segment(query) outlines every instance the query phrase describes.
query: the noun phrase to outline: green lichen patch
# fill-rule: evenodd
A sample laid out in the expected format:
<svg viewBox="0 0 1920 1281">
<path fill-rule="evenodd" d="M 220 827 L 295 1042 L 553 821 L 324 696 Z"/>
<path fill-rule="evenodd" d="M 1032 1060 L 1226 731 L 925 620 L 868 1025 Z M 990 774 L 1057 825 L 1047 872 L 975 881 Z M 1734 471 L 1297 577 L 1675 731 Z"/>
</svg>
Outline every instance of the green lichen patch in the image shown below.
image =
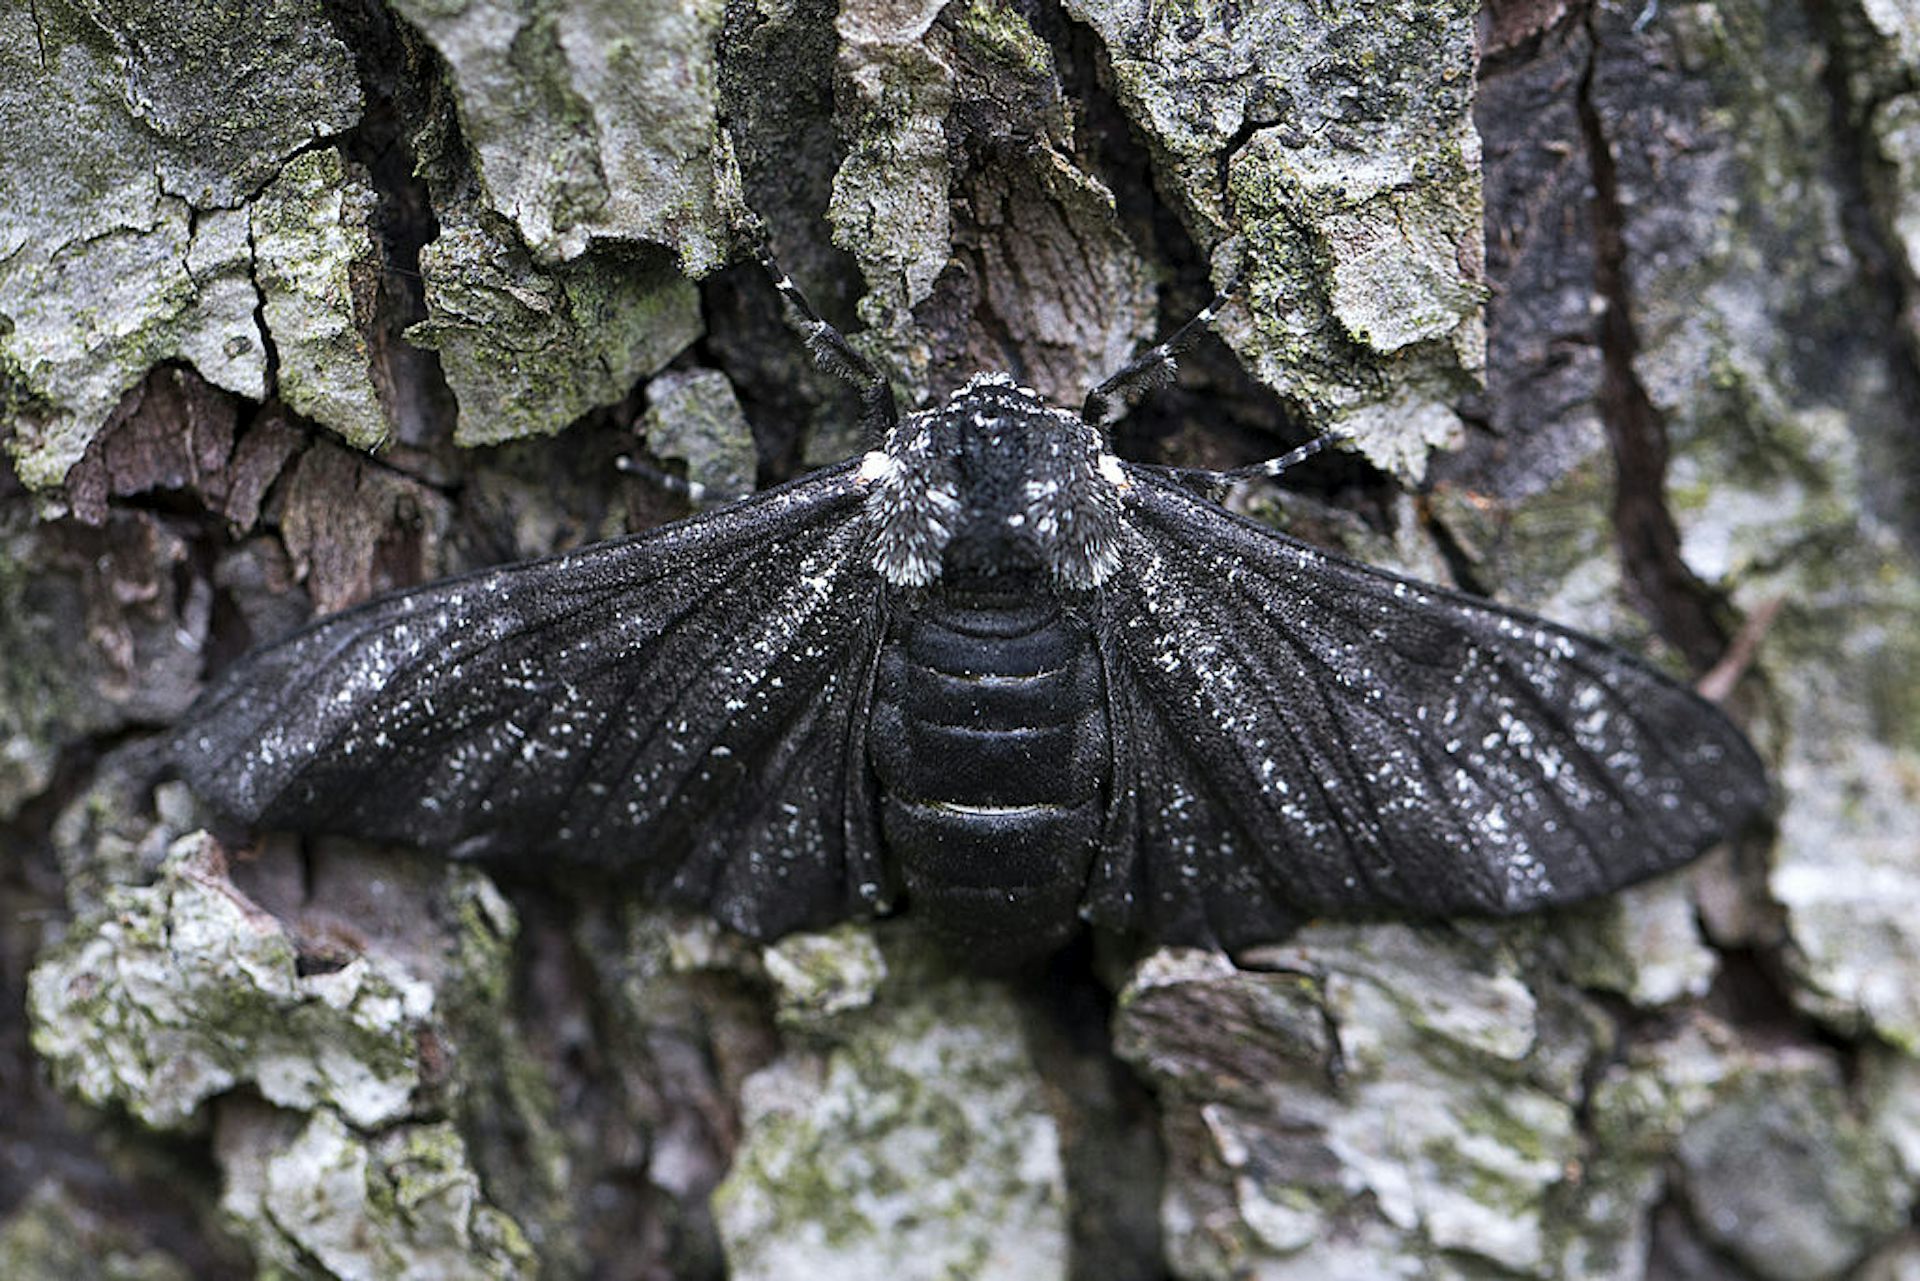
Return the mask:
<svg viewBox="0 0 1920 1281">
<path fill-rule="evenodd" d="M 1375 463 L 1413 482 L 1421 478 L 1430 449 L 1451 443 L 1461 430 L 1450 404 L 1480 376 L 1485 361 L 1478 256 L 1463 252 L 1463 242 L 1478 236 L 1481 217 L 1476 143 L 1467 124 L 1448 166 L 1419 168 L 1408 156 L 1377 164 L 1342 153 L 1302 155 L 1291 130 L 1260 131 L 1227 162 L 1227 189 L 1238 219 L 1238 267 L 1249 306 L 1224 317 L 1221 329 L 1249 369 L 1300 407 L 1309 420 L 1352 437 Z"/>
<path fill-rule="evenodd" d="M 447 1123 L 403 1125 L 371 1136 L 355 1130 L 331 1110 L 322 1109 L 292 1133 L 283 1117 L 239 1110 L 224 1123 L 218 1150 L 228 1174 L 222 1210 L 251 1243 L 266 1274 L 351 1279 L 458 1277 L 488 1280 L 537 1276 L 535 1254 L 517 1224 L 486 1201 L 458 1131 Z"/>
<path fill-rule="evenodd" d="M 455 1099 L 453 1110 L 470 1164 L 484 1177 L 488 1197 L 540 1242 L 544 1263 L 555 1273 L 583 1267 L 583 1248 L 563 1242 L 583 1216 L 577 1201 L 578 1152 L 569 1146 L 567 1107 L 546 1070 L 538 1022 L 515 1007 L 513 950 L 520 931 L 515 912 L 490 879 L 471 869 L 451 869 L 441 892 L 455 930 L 438 993 L 439 1017 L 449 1044 Z"/>
<path fill-rule="evenodd" d="M 1876 52 L 1894 67 L 1909 69 L 1920 65 L 1920 15 L 1899 0 L 1861 0 L 1857 6 L 1860 16 L 1884 44 L 1884 48 Z"/>
<path fill-rule="evenodd" d="M 1615 991 L 1642 1007 L 1655 1007 L 1687 998 L 1704 998 L 1719 969 L 1719 958 L 1702 937 L 1687 875 L 1673 875 L 1630 888 L 1566 917 L 1570 977 L 1585 988 Z"/>
<path fill-rule="evenodd" d="M 1844 738 L 1798 741 L 1777 779 L 1790 798 L 1780 818 L 1778 852 L 1768 885 L 1787 912 L 1794 945 L 1790 957 L 1799 1003 L 1837 1028 L 1856 1034 L 1870 1030 L 1911 1054 L 1920 1055 L 1920 931 L 1911 906 L 1920 900 L 1920 871 L 1913 866 L 1911 831 L 1920 806 L 1920 752 Z M 1796 674 L 1792 694 L 1811 703 L 1827 694 L 1826 707 L 1838 709 L 1834 682 L 1813 679 L 1811 666 Z M 1796 729 L 1810 733 L 1816 718 L 1809 714 Z M 1920 626 L 1920 610 L 1907 615 L 1907 626 Z M 1858 722 L 1844 732 L 1863 734 Z"/>
<path fill-rule="evenodd" d="M 1581 1181 L 1561 1200 L 1562 1272 L 1566 1277 L 1636 1277 L 1646 1252 L 1646 1209 L 1665 1194 L 1683 1196 L 1702 1235 L 1758 1276 L 1773 1279 L 1836 1277 L 1900 1230 L 1913 1189 L 1914 1170 L 1901 1160 L 1897 1137 L 1914 1106 L 1911 1079 L 1883 1058 L 1874 1072 L 1864 1110 L 1851 1096 L 1830 1053 L 1803 1047 L 1744 1043 L 1733 1030 L 1697 1013 L 1636 1044 L 1607 1067 L 1594 1086 L 1589 1107 L 1590 1138 Z"/>
<path fill-rule="evenodd" d="M 1217 254 L 1216 271 L 1243 277 L 1249 308 L 1221 326 L 1244 363 L 1321 427 L 1357 430 L 1370 458 L 1410 479 L 1419 478 L 1427 451 L 1453 433 L 1446 406 L 1478 378 L 1484 365 L 1480 150 L 1471 117 L 1475 5 L 1463 1 L 1390 10 L 1358 3 L 1293 0 L 1251 7 L 1211 3 L 1160 7 L 1074 0 L 1067 10 L 1093 28 L 1106 47 L 1121 105 L 1153 144 L 1159 177 L 1197 241 Z"/>
<path fill-rule="evenodd" d="M 1860 1085 L 1856 1093 L 1864 1122 L 1876 1134 L 1885 1139 L 1899 1164 L 1899 1177 L 1909 1186 L 1920 1185 L 1920 1061 L 1900 1052 L 1872 1046 L 1858 1059 Z"/>
<path fill-rule="evenodd" d="M 0 210 L 0 367 L 8 370 L 8 401 L 23 410 L 8 446 L 23 482 L 38 489 L 57 486 L 122 396 L 156 364 L 179 358 L 220 388 L 258 398 L 265 392 L 266 348 L 258 328 L 244 201 L 316 135 L 347 129 L 359 116 L 360 98 L 348 53 L 313 0 L 275 0 L 241 10 L 219 5 L 138 6 L 111 13 L 53 2 L 0 11 Z"/>
<path fill-rule="evenodd" d="M 40 958 L 28 981 L 33 1043 L 62 1087 L 97 1106 L 116 1105 L 157 1129 L 187 1126 L 202 1102 L 244 1083 L 286 1108 L 331 1105 L 358 1124 L 373 1125 L 407 1115 L 419 1080 L 418 1037 L 434 1006 L 430 986 L 367 954 L 325 973 L 301 974 L 296 945 L 279 922 L 250 903 L 228 880 L 219 847 L 203 833 L 176 841 L 155 885 L 107 889 L 102 910 L 77 922 L 65 940 Z"/>
<path fill-rule="evenodd" d="M 174 358 L 190 359 L 210 383 L 255 397 L 264 393 L 265 354 L 254 319 L 255 300 L 243 224 L 230 215 L 211 217 L 192 227 L 186 208 L 158 196 L 139 222 L 89 234 L 75 252 L 61 253 L 61 241 L 40 240 L 0 265 L 0 312 L 11 322 L 0 330 L 19 383 L 32 399 L 8 443 L 21 481 L 35 488 L 51 488 L 62 481 L 121 398 L 157 363 Z"/>
<path fill-rule="evenodd" d="M 870 928 L 860 925 L 848 925 L 830 932 L 796 934 L 766 948 L 761 956 L 768 976 L 778 990 L 777 1018 L 786 1026 L 801 1029 L 824 1025 L 831 1029 L 840 1015 L 871 1008 L 889 974 L 886 959 Z"/>
<path fill-rule="evenodd" d="M 754 489 L 759 457 L 750 428 L 727 377 L 714 369 L 664 373 L 650 381 L 646 389 L 647 407 L 641 426 L 648 449 L 658 457 L 685 461 L 687 480 L 701 487 L 703 502 L 719 503 L 743 497 Z"/>
<path fill-rule="evenodd" d="M 1894 180 L 1889 186 L 1891 208 L 1884 213 L 1907 271 L 1913 274 L 1920 265 L 1920 94 L 1908 92 L 1891 95 L 1876 107 L 1870 123 L 1879 153 L 1893 170 Z M 1920 44 L 1920 24 L 1916 24 L 1915 44 Z"/>
<path fill-rule="evenodd" d="M 1778 705 L 1783 802 L 1770 889 L 1787 911 L 1796 1000 L 1827 1022 L 1850 1032 L 1869 1032 L 1920 1056 L 1920 938 L 1912 906 L 1920 897 L 1909 835 L 1920 821 L 1920 685 L 1920 560 L 1912 550 L 1913 465 L 1910 402 L 1885 380 L 1878 346 L 1862 341 L 1858 282 L 1835 280 L 1829 254 L 1769 254 L 1764 264 L 1715 283 L 1716 337 L 1733 352 L 1713 361 L 1715 396 L 1692 419 L 1715 433 L 1688 450 L 1690 473 L 1705 490 L 1719 474 L 1739 477 L 1738 492 L 1710 494 L 1688 516 L 1688 559 L 1725 566 L 1745 606 L 1784 602 L 1760 656 Z M 1780 243 L 1842 243 L 1842 211 L 1820 187 L 1800 182 L 1809 159 L 1797 129 L 1822 99 L 1814 71 L 1774 55 L 1778 34 L 1747 22 L 1716 25 L 1691 33 L 1707 55 L 1739 54 L 1740 65 L 1763 69 L 1768 100 L 1794 103 L 1787 113 L 1770 106 L 1763 128 L 1739 131 L 1741 165 L 1728 167 L 1749 199 L 1776 192 L 1762 207 Z M 1897 68 L 1865 120 L 1888 180 L 1869 192 L 1890 250 L 1911 260 L 1920 213 L 1920 118 L 1911 89 L 1912 25 L 1882 4 L 1859 6 L 1873 37 L 1848 54 L 1853 68 Z M 1733 236 L 1754 238 L 1748 204 L 1727 202 Z"/>
<path fill-rule="evenodd" d="M 1691 443 L 1677 472 L 1709 489 L 1710 476 L 1737 476 L 1682 513 L 1688 558 L 1733 581 L 1747 610 L 1781 603 L 1760 653 L 1772 700 L 1780 812 L 1769 893 L 1787 910 L 1795 1000 L 1847 1032 L 1867 1030 L 1920 1055 L 1920 929 L 1908 907 L 1920 892 L 1909 834 L 1920 806 L 1920 698 L 1909 675 L 1920 668 L 1920 566 L 1896 526 L 1875 512 L 1884 473 L 1873 436 L 1859 436 L 1860 422 L 1820 405 L 1786 405 L 1749 396 L 1740 437 Z"/>
<path fill-rule="evenodd" d="M 1424 156 L 1369 150 L 1358 153 L 1302 148 L 1292 130 L 1275 128 L 1258 132 L 1233 158 L 1232 192 L 1261 220 L 1287 218 L 1311 234 L 1303 245 L 1315 268 L 1326 273 L 1324 287 L 1330 320 L 1374 358 L 1388 357 L 1421 343 L 1446 342 L 1460 327 L 1476 322 L 1484 288 L 1463 270 L 1460 239 L 1479 223 L 1477 139 L 1456 121 L 1453 136 Z"/>
<path fill-rule="evenodd" d="M 1781 799 L 1769 889 L 1786 911 L 1794 1000 L 1847 1032 L 1870 1032 L 1920 1054 L 1920 932 L 1912 905 L 1920 896 L 1908 834 L 1920 820 L 1920 694 L 1909 674 L 1920 667 L 1920 565 L 1903 530 L 1914 474 L 1904 446 L 1911 409 L 1889 388 L 1881 350 L 1861 340 L 1858 290 L 1851 278 L 1838 278 L 1830 254 L 1760 248 L 1844 243 L 1840 212 L 1827 191 L 1804 177 L 1803 122 L 1824 91 L 1809 68 L 1772 54 L 1778 34 L 1744 21 L 1681 27 L 1695 58 L 1747 67 L 1792 109 L 1769 106 L 1762 121 L 1729 134 L 1715 154 L 1690 152 L 1685 178 L 1721 197 L 1686 203 L 1694 242 L 1739 246 L 1719 255 L 1667 252 L 1635 269 L 1663 318 L 1642 361 L 1666 410 L 1674 451 L 1668 490 L 1688 564 L 1750 611 L 1781 606 L 1757 656 L 1768 694 L 1767 742 Z M 1717 89 L 1757 106 L 1750 81 L 1737 77 Z"/>
<path fill-rule="evenodd" d="M 1238 970 L 1218 957 L 1182 965 L 1183 981 L 1169 986 L 1166 953 L 1144 964 L 1123 996 L 1114 1034 L 1121 1054 L 1154 1074 L 1166 1105 L 1168 1249 L 1194 1275 L 1396 1275 L 1405 1261 L 1442 1251 L 1472 1260 L 1470 1267 L 1544 1275 L 1551 1245 L 1546 1203 L 1579 1151 L 1571 1084 L 1558 1059 L 1586 1055 L 1587 1034 L 1578 1022 L 1548 1017 L 1505 944 L 1401 927 L 1315 928 L 1244 959 L 1259 970 Z"/>
<path fill-rule="evenodd" d="M 1373 465 L 1415 484 L 1424 477 L 1428 454 L 1437 449 L 1445 449 L 1457 443 L 1464 431 L 1459 416 L 1440 399 L 1442 388 L 1423 388 L 1401 387 L 1386 398 L 1375 400 L 1362 399 L 1329 416 L 1327 429 L 1348 438 Z"/>
<path fill-rule="evenodd" d="M 741 1099 L 744 1138 L 714 1205 L 732 1276 L 744 1279 L 839 1275 L 902 1278 L 1041 1278 L 1065 1276 L 1067 1250 L 1063 1180 L 1056 1130 L 1023 1052 L 1016 1011 L 1002 989 L 950 977 L 946 981 L 891 987 L 867 1015 L 842 1019 L 839 1039 L 817 1050 L 795 1050 L 747 1080 Z"/>
<path fill-rule="evenodd" d="M 1920 1052 L 1920 921 L 1910 833 L 1920 826 L 1920 706 L 1910 673 L 1920 668 L 1920 569 L 1911 550 L 1912 414 L 1881 328 L 1898 323 L 1890 303 L 1880 321 L 1863 283 L 1879 269 L 1855 258 L 1846 191 L 1830 183 L 1833 88 L 1823 58 L 1808 58 L 1824 30 L 1807 9 L 1702 5 L 1675 7 L 1668 22 L 1634 32 L 1624 11 L 1599 24 L 1590 96 L 1614 157 L 1639 350 L 1632 361 L 1672 448 L 1667 494 L 1689 568 L 1748 612 L 1781 606 L 1755 657 L 1759 675 L 1742 689 L 1743 706 L 1773 764 L 1780 804 L 1769 891 L 1785 912 L 1792 999 L 1831 1025 Z M 1901 179 L 1912 135 L 1908 110 L 1889 98 L 1873 118 L 1896 180 L 1870 195 L 1898 253 L 1911 200 Z M 1871 18 L 1845 61 L 1856 67 L 1899 61 L 1902 26 Z"/>
<path fill-rule="evenodd" d="M 1488 503 L 1475 491 L 1442 485 L 1431 498 L 1432 509 L 1486 582 L 1496 584 L 1505 600 L 1577 629 L 1611 638 L 1631 648 L 1646 643 L 1650 629 L 1644 617 L 1631 608 L 1624 593 L 1616 532 L 1611 521 L 1614 493 L 1614 463 L 1597 436 L 1577 462 L 1568 451 L 1550 484 L 1501 503 Z"/>
<path fill-rule="evenodd" d="M 1666 1029 L 1664 1035 L 1632 1043 L 1604 1069 L 1589 1094 L 1586 1147 L 1579 1160 L 1578 1179 L 1556 1190 L 1552 1200 L 1556 1268 L 1547 1274 L 1572 1278 L 1638 1278 L 1644 1267 L 1650 1209 L 1665 1192 L 1665 1166 L 1673 1143 L 1691 1118 L 1705 1109 L 1740 1062 L 1741 1051 L 1730 1029 L 1703 1016 L 1691 1013 Z"/>
<path fill-rule="evenodd" d="M 447 380 L 460 404 L 456 442 L 479 446 L 557 432 L 590 409 L 620 400 L 638 379 L 656 371 L 701 333 L 697 292 L 664 259 L 594 254 L 550 270 L 537 266 L 523 249 L 477 223 L 448 224 L 420 256 L 430 318 L 408 330 L 408 339 L 439 351 Z"/>
<path fill-rule="evenodd" d="M 173 781 L 154 787 L 144 743 L 105 755 L 89 787 L 64 808 L 51 828 L 52 843 L 61 871 L 67 909 L 76 916 L 90 916 L 104 909 L 104 896 L 110 887 L 145 885 L 153 880 L 175 838 L 195 828 L 196 803 L 183 782 Z"/>
<path fill-rule="evenodd" d="M 354 446 L 371 451 L 383 443 L 389 431 L 369 365 L 368 332 L 372 325 L 373 289 L 378 260 L 370 223 L 376 195 L 362 177 L 350 172 L 339 151 L 323 148 L 293 160 L 252 206 L 250 217 L 263 315 L 279 356 L 278 391 L 290 408 L 337 432 Z"/>
<path fill-rule="evenodd" d="M 1051 77 L 1057 72 L 1051 46 L 1041 39 L 1018 8 L 1001 0 L 968 0 L 963 5 L 951 6 L 949 17 L 957 30 L 974 46 L 1021 76 L 1029 78 Z"/>
<path fill-rule="evenodd" d="M 73 5 L 87 19 L 68 28 L 79 40 L 112 50 L 123 104 L 152 149 L 160 188 L 198 208 L 235 208 L 273 175 L 281 162 L 315 141 L 350 129 L 359 118 L 362 101 L 352 54 L 335 32 L 322 0 L 266 0 L 247 4 L 164 3 L 111 6 Z M 39 23 L 64 25 L 65 4 L 32 5 Z"/>
</svg>

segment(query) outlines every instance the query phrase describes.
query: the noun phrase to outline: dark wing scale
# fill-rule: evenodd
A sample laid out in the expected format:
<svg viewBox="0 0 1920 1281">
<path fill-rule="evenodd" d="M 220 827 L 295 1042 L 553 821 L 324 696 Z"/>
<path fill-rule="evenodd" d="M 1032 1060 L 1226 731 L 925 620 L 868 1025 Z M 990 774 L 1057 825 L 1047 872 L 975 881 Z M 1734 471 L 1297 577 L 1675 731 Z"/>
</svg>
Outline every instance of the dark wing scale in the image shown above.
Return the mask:
<svg viewBox="0 0 1920 1281">
<path fill-rule="evenodd" d="M 241 661 L 205 694 L 174 741 L 174 753 L 193 788 L 222 812 L 259 825 L 330 831 L 500 857 L 556 856 L 634 870 L 643 889 L 711 911 L 740 931 L 764 938 L 871 907 L 882 892 L 874 811 L 863 791 L 865 688 L 878 646 L 879 581 L 865 560 L 859 492 L 849 463 L 666 529 L 400 593 L 342 613 Z"/>
<path fill-rule="evenodd" d="M 1145 469 L 1131 468 L 1123 569 L 1106 585 L 1103 609 L 1112 700 L 1173 764 L 1136 749 L 1133 775 L 1116 774 L 1116 788 L 1167 789 L 1149 777 L 1156 769 L 1181 782 L 1205 817 L 1141 802 L 1136 842 L 1108 852 L 1087 903 L 1095 919 L 1111 918 L 1130 892 L 1146 929 L 1203 915 L 1218 941 L 1231 945 L 1281 933 L 1291 917 L 1312 914 L 1516 912 L 1600 894 L 1678 865 L 1740 828 L 1767 805 L 1764 769 L 1738 730 L 1704 699 L 1626 654 L 1545 621 L 1332 556 L 1229 513 Z M 1259 886 L 1221 890 L 1208 879 L 1234 871 L 1222 858 L 1184 882 L 1149 865 L 1166 839 L 1210 826 L 1246 854 Z M 1271 931 L 1247 920 L 1267 910 L 1280 918 Z"/>
<path fill-rule="evenodd" d="M 829 630 L 847 641 L 834 648 L 791 647 L 764 671 L 749 702 L 709 742 L 699 770 L 680 787 L 672 807 L 660 817 L 656 843 L 690 852 L 673 866 L 670 880 L 648 882 L 648 892 L 664 900 L 706 906 L 724 926 L 752 937 L 769 938 L 883 908 L 890 888 L 884 880 L 866 752 L 867 717 L 882 628 L 872 594 L 848 593 L 844 598 L 830 595 L 816 603 L 833 619 Z M 819 589 L 832 594 L 842 585 L 821 577 Z M 835 869 L 831 880 L 813 875 L 818 866 Z M 644 799 L 645 791 L 636 783 L 631 798 Z"/>
<path fill-rule="evenodd" d="M 1214 784 L 1140 685 L 1109 659 L 1107 677 L 1115 785 L 1114 803 L 1083 907 L 1088 920 L 1109 929 L 1141 932 L 1161 944 L 1235 948 L 1284 936 L 1302 921 L 1300 912 L 1274 892 L 1261 847 L 1234 824 Z"/>
</svg>

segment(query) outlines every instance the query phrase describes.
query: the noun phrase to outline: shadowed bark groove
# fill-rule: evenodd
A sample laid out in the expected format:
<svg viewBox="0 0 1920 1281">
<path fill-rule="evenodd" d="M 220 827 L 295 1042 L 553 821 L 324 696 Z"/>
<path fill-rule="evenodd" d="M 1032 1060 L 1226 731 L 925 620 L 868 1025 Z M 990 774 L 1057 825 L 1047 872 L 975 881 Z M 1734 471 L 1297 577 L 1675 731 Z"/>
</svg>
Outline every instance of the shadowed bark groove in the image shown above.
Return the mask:
<svg viewBox="0 0 1920 1281">
<path fill-rule="evenodd" d="M 1826 53 L 1822 82 L 1830 107 L 1830 131 L 1835 143 L 1829 169 L 1842 194 L 1842 225 L 1859 269 L 1863 332 L 1878 336 L 1884 346 L 1886 367 L 1895 387 L 1894 401 L 1906 411 L 1899 436 L 1868 445 L 1887 461 L 1869 495 L 1887 518 L 1903 530 L 1910 546 L 1920 547 L 1920 504 L 1914 501 L 1920 474 L 1920 333 L 1915 330 L 1916 298 L 1920 296 L 1920 280 L 1897 246 L 1898 230 L 1888 225 L 1889 207 L 1899 204 L 1902 178 L 1870 139 L 1871 114 L 1893 97 L 1914 94 L 1920 78 L 1914 69 L 1881 72 L 1879 86 L 1871 69 L 1861 65 L 1859 36 L 1833 4 L 1801 0 L 1809 26 L 1819 34 Z"/>
<path fill-rule="evenodd" d="M 1613 150 L 1616 143 L 1592 98 L 1593 76 L 1605 39 L 1598 17 L 1590 13 L 1586 21 L 1593 47 L 1576 97 L 1593 182 L 1594 287 L 1601 304 L 1597 325 L 1603 372 L 1597 401 L 1614 458 L 1613 523 L 1625 573 L 1660 634 L 1680 651 L 1696 673 L 1705 672 L 1720 658 L 1727 638 L 1711 612 L 1711 595 L 1680 556 L 1680 534 L 1665 500 L 1669 452 L 1665 421 L 1640 380 L 1634 364 L 1641 350 L 1633 316 L 1635 291 L 1627 269 L 1626 210 L 1621 203 Z"/>
</svg>

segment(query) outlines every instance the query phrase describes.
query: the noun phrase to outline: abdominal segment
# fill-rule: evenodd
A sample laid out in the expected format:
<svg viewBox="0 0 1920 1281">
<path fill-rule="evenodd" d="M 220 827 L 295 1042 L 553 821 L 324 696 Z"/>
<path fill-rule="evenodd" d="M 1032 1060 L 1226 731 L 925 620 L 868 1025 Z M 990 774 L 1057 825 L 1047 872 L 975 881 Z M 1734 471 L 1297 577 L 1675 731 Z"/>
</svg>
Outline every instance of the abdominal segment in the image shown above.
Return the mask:
<svg viewBox="0 0 1920 1281">
<path fill-rule="evenodd" d="M 1106 809 L 1110 755 L 1103 678 L 1090 631 L 1046 592 L 1042 600 L 950 592 L 896 617 L 879 661 L 868 756 L 882 787 L 882 827 L 913 909 L 950 941 L 1038 952 L 1055 947 L 1070 934 Z"/>
</svg>

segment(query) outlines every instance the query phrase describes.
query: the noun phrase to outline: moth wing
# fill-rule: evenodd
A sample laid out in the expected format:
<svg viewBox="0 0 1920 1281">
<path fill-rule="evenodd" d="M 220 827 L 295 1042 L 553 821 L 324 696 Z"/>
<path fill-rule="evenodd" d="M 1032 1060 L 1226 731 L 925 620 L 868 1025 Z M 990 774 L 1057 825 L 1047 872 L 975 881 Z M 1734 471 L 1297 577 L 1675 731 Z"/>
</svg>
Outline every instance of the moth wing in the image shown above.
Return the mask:
<svg viewBox="0 0 1920 1281">
<path fill-rule="evenodd" d="M 644 893 L 711 912 L 732 929 L 763 939 L 874 908 L 882 892 L 876 828 L 865 763 L 866 710 L 879 638 L 879 581 L 864 558 L 859 492 L 849 463 L 657 531 L 401 592 L 336 615 L 242 660 L 203 695 L 174 741 L 174 756 L 194 790 L 227 815 L 264 826 L 329 831 L 500 858 L 555 857 L 633 870 Z"/>
<path fill-rule="evenodd" d="M 1768 804 L 1764 768 L 1743 736 L 1717 708 L 1630 655 L 1546 621 L 1331 555 L 1229 513 L 1148 470 L 1131 468 L 1121 569 L 1104 587 L 1102 625 L 1116 738 L 1115 839 L 1094 874 L 1086 905 L 1094 920 L 1146 930 L 1163 939 L 1241 945 L 1279 936 L 1301 918 L 1316 915 L 1515 913 L 1603 893 L 1682 864 L 1742 827 Z"/>
</svg>

